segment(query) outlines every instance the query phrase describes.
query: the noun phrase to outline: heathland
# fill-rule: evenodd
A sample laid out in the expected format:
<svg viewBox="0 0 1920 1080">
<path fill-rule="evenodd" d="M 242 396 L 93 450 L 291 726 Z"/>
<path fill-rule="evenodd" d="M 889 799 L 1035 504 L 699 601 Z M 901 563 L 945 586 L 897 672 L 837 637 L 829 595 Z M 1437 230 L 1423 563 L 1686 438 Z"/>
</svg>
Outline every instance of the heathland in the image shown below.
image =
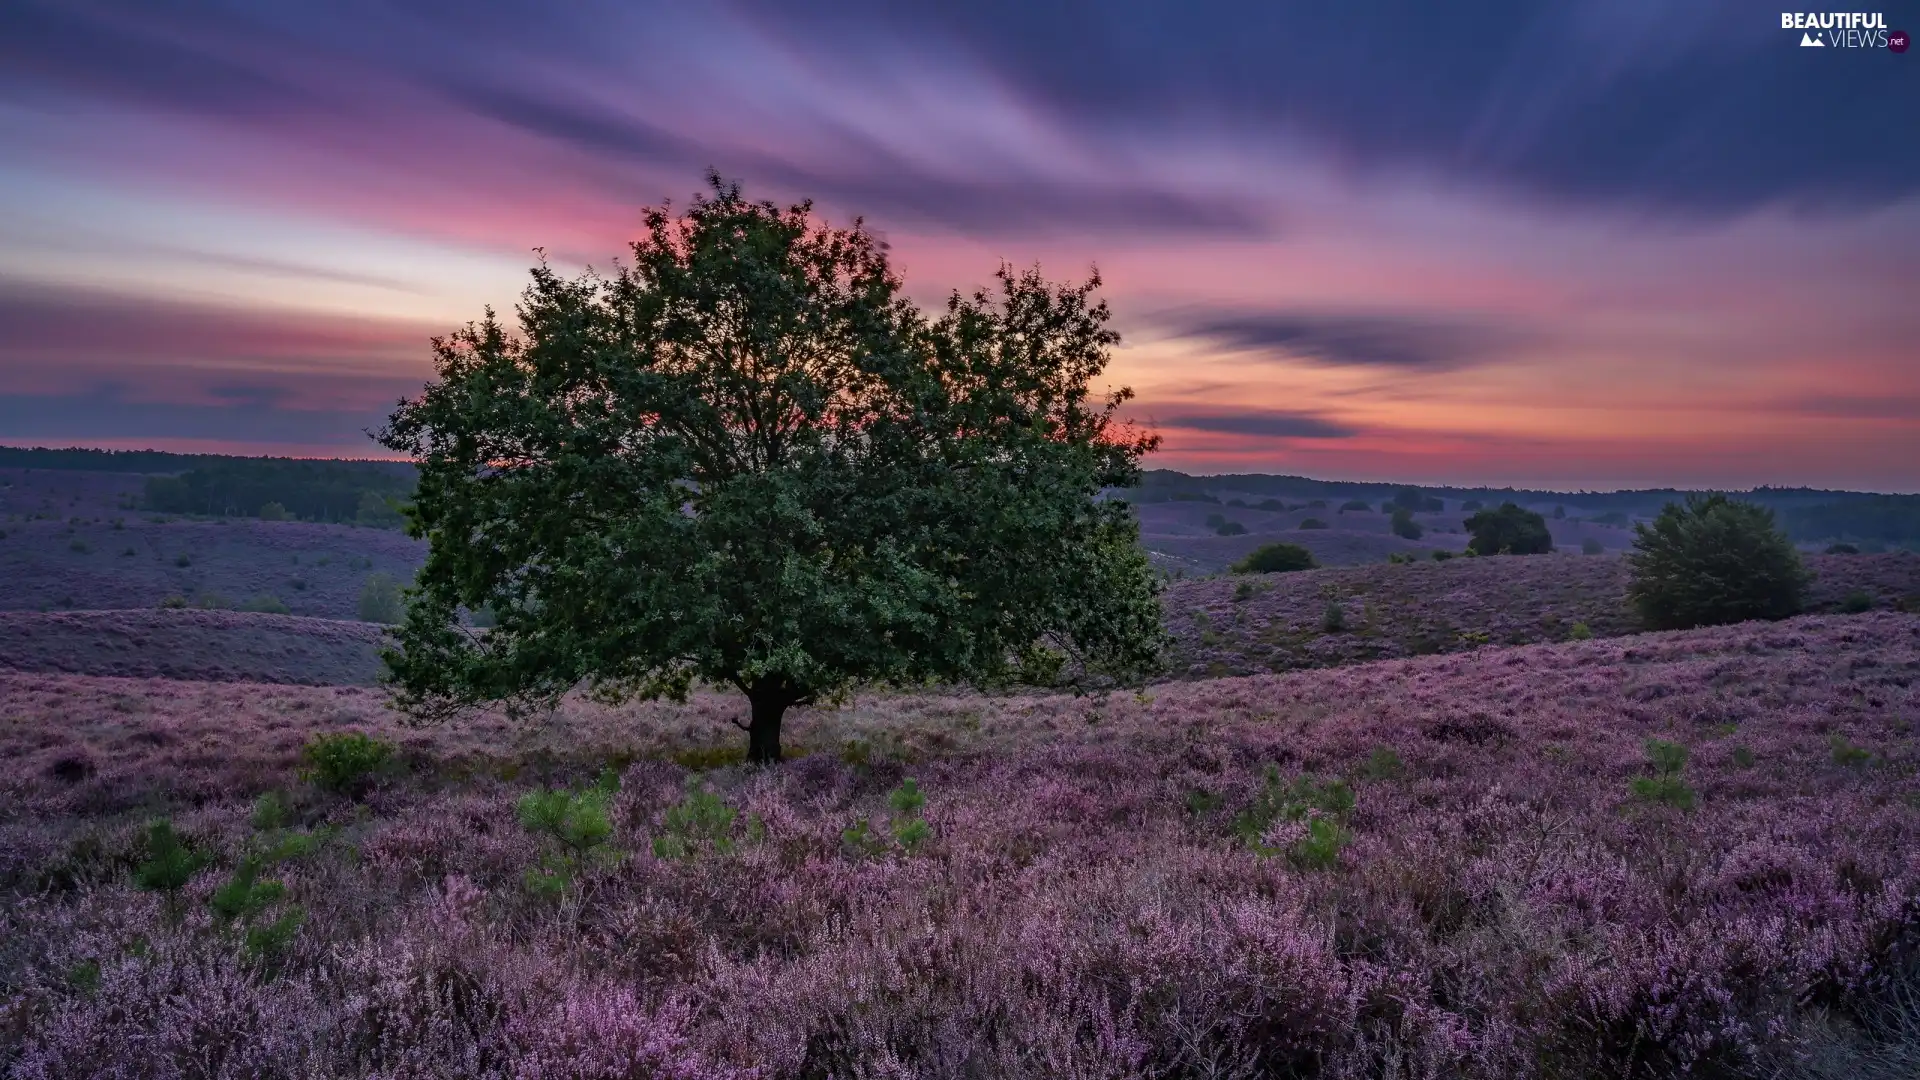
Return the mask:
<svg viewBox="0 0 1920 1080">
<path fill-rule="evenodd" d="M 487 710 L 438 726 L 409 725 L 378 688 L 380 627 L 356 620 L 370 581 L 410 577 L 420 554 L 375 501 L 327 483 L 251 516 L 156 511 L 137 471 L 8 471 L 0 571 L 0 1074 L 25 1077 L 1412 1077 L 1771 1076 L 1879 1080 L 1920 1074 L 1920 554 L 1809 554 L 1808 614 L 1778 622 L 1644 634 L 1626 601 L 1627 523 L 1648 511 L 1528 500 L 1571 554 L 1457 558 L 1466 492 L 1418 493 L 1420 538 L 1395 534 L 1380 491 L 1269 493 L 1247 486 L 1141 502 L 1144 543 L 1175 579 L 1163 595 L 1173 679 L 1109 694 L 873 692 L 792 713 L 782 765 L 743 766 L 737 695 L 698 691 L 686 705 L 565 703 L 529 718 Z M 1276 539 L 1309 547 L 1321 569 L 1201 577 Z M 191 460 L 107 461 L 112 467 L 191 470 Z"/>
</svg>

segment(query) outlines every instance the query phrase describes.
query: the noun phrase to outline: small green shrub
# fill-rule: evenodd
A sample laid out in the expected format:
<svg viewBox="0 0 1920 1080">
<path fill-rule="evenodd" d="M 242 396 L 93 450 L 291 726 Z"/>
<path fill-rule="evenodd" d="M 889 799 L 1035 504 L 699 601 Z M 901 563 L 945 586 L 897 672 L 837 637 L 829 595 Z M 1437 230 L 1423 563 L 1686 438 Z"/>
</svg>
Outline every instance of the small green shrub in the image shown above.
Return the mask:
<svg viewBox="0 0 1920 1080">
<path fill-rule="evenodd" d="M 177 567 L 184 568 L 192 566 L 193 562 L 191 556 L 185 553 L 182 553 L 175 558 L 174 562 Z"/>
<path fill-rule="evenodd" d="M 356 796 L 364 791 L 394 761 L 394 748 L 390 743 L 359 732 L 315 735 L 303 748 L 302 757 L 306 765 L 303 777 L 323 790 Z"/>
<path fill-rule="evenodd" d="M 1874 606 L 1872 597 L 1863 590 L 1852 590 L 1840 602 L 1840 612 L 1851 614 L 1863 613 L 1871 610 Z"/>
<path fill-rule="evenodd" d="M 1322 630 L 1327 633 L 1337 633 L 1345 631 L 1347 627 L 1346 613 L 1340 603 L 1336 600 L 1329 600 L 1323 612 L 1321 623 Z"/>
<path fill-rule="evenodd" d="M 1581 550 L 1584 555 L 1595 556 L 1603 554 L 1605 550 L 1604 545 L 1595 538 L 1589 537 L 1582 540 Z"/>
<path fill-rule="evenodd" d="M 892 813 L 890 824 L 891 844 L 887 836 L 874 829 L 870 819 L 863 817 L 842 832 L 843 843 L 856 856 L 882 855 L 894 844 L 907 854 L 912 854 L 932 836 L 930 824 L 920 815 L 926 800 L 915 779 L 908 776 L 888 797 L 888 806 Z"/>
<path fill-rule="evenodd" d="M 1307 518 L 1300 522 L 1297 528 L 1303 530 L 1323 530 L 1329 528 L 1328 524 L 1322 520 L 1317 518 Z"/>
<path fill-rule="evenodd" d="M 1252 804 L 1234 818 L 1232 833 L 1255 854 L 1265 857 L 1284 854 L 1301 869 L 1327 869 L 1337 864 L 1338 853 L 1352 838 L 1341 822 L 1356 805 L 1351 787 L 1342 779 L 1319 781 L 1309 775 L 1298 776 L 1290 783 L 1281 783 L 1277 768 L 1269 765 L 1262 789 Z M 1277 821 L 1305 822 L 1308 832 L 1284 850 L 1265 844 L 1264 835 Z"/>
<path fill-rule="evenodd" d="M 1752 750 L 1743 745 L 1734 747 L 1731 757 L 1736 767 L 1743 768 L 1750 768 L 1755 764 L 1756 758 Z"/>
<path fill-rule="evenodd" d="M 291 609 L 275 595 L 262 593 L 240 605 L 239 610 L 244 612 L 282 614 L 289 614 Z"/>
<path fill-rule="evenodd" d="M 158 606 L 163 609 L 184 609 L 189 607 L 189 602 L 185 597 L 175 594 L 163 598 Z"/>
<path fill-rule="evenodd" d="M 169 819 L 162 818 L 151 822 L 145 842 L 145 858 L 133 871 L 133 883 L 140 889 L 173 894 L 183 888 L 208 861 L 207 857 L 190 849 L 178 837 Z"/>
<path fill-rule="evenodd" d="M 1455 553 L 1451 551 L 1442 549 L 1436 549 L 1431 554 L 1432 561 L 1441 562 L 1450 560 L 1455 557 Z"/>
<path fill-rule="evenodd" d="M 357 612 L 360 621 L 395 625 L 404 620 L 405 606 L 399 582 L 385 573 L 373 573 L 364 582 L 358 601 Z"/>
<path fill-rule="evenodd" d="M 1316 564 L 1311 552 L 1301 545 L 1286 543 L 1273 543 L 1259 546 L 1230 568 L 1236 574 L 1292 572 L 1314 568 Z"/>
<path fill-rule="evenodd" d="M 1695 793 L 1681 775 L 1689 756 L 1688 750 L 1680 744 L 1650 737 L 1644 744 L 1644 750 L 1655 772 L 1653 776 L 1632 778 L 1629 788 L 1635 797 L 1645 801 L 1661 803 L 1683 810 L 1691 810 L 1695 804 Z"/>
<path fill-rule="evenodd" d="M 1568 639 L 1572 641 L 1582 641 L 1589 640 L 1594 636 L 1591 628 L 1584 622 L 1575 622 L 1569 631 Z"/>
<path fill-rule="evenodd" d="M 688 859 L 705 849 L 719 855 L 732 854 L 736 845 L 730 833 L 739 811 L 724 802 L 719 796 L 705 789 L 698 777 L 689 777 L 682 801 L 669 809 L 663 817 L 661 834 L 653 838 L 652 847 L 656 856 L 665 859 Z"/>
<path fill-rule="evenodd" d="M 1632 575 L 1627 593 L 1647 625 L 1653 629 L 1676 629 L 1738 622 L 1750 619 L 1780 619 L 1800 612 L 1810 577 L 1791 541 L 1775 527 L 1772 510 L 1718 495 L 1689 495 L 1684 504 L 1668 503 L 1651 525 L 1636 524 L 1634 551 L 1627 556 Z"/>
<path fill-rule="evenodd" d="M 90 554 L 92 549 L 85 541 L 77 539 L 69 543 L 69 550 L 74 553 L 79 554 Z"/>
<path fill-rule="evenodd" d="M 1390 747 L 1377 747 L 1371 753 L 1368 759 L 1360 768 L 1360 775 L 1364 778 L 1372 780 L 1382 780 L 1397 779 L 1405 774 L 1405 765 L 1397 751 Z"/>
<path fill-rule="evenodd" d="M 1245 535 L 1249 531 L 1245 525 L 1237 521 L 1226 521 L 1215 527 L 1215 534 L 1221 536 L 1228 536 Z"/>
<path fill-rule="evenodd" d="M 262 521 L 285 521 L 290 519 L 290 515 L 285 506 L 278 502 L 269 501 L 261 505 L 256 516 Z"/>
<path fill-rule="evenodd" d="M 1834 764 L 1849 768 L 1863 766 L 1869 763 L 1873 753 L 1868 749 L 1852 745 L 1842 734 L 1834 733 L 1829 740 L 1831 757 Z"/>
<path fill-rule="evenodd" d="M 1367 512 L 1372 512 L 1372 507 L 1368 502 L 1360 500 L 1349 500 L 1341 505 L 1340 510 L 1342 512 L 1350 511 Z"/>
</svg>

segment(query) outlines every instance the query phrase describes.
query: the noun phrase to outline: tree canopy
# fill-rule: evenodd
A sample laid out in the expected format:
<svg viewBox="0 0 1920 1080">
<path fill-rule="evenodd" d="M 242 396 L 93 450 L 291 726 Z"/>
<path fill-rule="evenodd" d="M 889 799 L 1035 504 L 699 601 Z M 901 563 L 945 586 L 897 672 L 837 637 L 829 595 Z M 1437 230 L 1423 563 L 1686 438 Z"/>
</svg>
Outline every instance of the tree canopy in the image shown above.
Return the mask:
<svg viewBox="0 0 1920 1080">
<path fill-rule="evenodd" d="M 1127 505 L 1097 495 L 1140 482 L 1139 460 L 1158 444 L 1116 418 L 1130 391 L 1092 392 L 1117 338 L 1095 277 L 1071 286 L 1001 267 L 996 290 L 954 295 L 931 317 L 905 299 L 884 247 L 863 226 L 827 227 L 806 203 L 780 208 L 709 176 L 712 189 L 681 213 L 649 208 L 629 264 L 571 279 L 540 263 L 518 307 L 520 333 L 511 335 L 494 314 L 434 343 L 438 380 L 400 405 L 378 439 L 420 465 L 409 528 L 430 545 L 389 663 L 399 704 L 429 718 L 490 701 L 547 705 L 583 682 L 602 697 L 683 696 L 695 681 L 736 686 L 750 700 L 749 759 L 778 760 L 780 719 L 789 706 L 824 701 L 859 683 L 1003 682 L 1065 669 L 1083 679 L 1131 677 L 1155 667 L 1163 640 L 1155 581 Z M 483 634 L 462 627 L 461 613 L 487 609 L 496 623 Z"/>
<path fill-rule="evenodd" d="M 1463 521 L 1463 525 L 1472 536 L 1468 550 L 1478 555 L 1521 554 L 1544 554 L 1553 551 L 1551 534 L 1542 515 L 1506 501 L 1497 508 L 1483 509 Z"/>
<path fill-rule="evenodd" d="M 1688 496 L 1685 503 L 1668 503 L 1651 524 L 1636 523 L 1634 550 L 1626 556 L 1632 575 L 1627 594 L 1647 625 L 1654 629 L 1673 629 L 1738 622 L 1750 619 L 1781 619 L 1800 612 L 1811 577 L 1792 542 L 1777 527 L 1771 509 L 1715 494 Z"/>
</svg>

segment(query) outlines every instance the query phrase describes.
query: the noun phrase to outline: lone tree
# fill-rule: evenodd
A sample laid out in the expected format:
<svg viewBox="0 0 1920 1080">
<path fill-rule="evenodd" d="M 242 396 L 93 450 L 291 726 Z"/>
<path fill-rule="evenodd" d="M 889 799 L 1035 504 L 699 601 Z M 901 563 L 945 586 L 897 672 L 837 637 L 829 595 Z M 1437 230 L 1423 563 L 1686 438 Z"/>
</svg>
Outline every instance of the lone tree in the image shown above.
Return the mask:
<svg viewBox="0 0 1920 1080">
<path fill-rule="evenodd" d="M 1156 584 L 1127 505 L 1097 495 L 1140 483 L 1139 460 L 1158 444 L 1115 418 L 1130 391 L 1090 394 L 1117 339 L 1095 277 L 1072 287 L 1002 267 L 996 293 L 954 294 L 933 318 L 903 299 L 884 247 L 862 228 L 828 228 L 803 203 L 783 210 L 709 174 L 711 189 L 680 214 L 649 208 L 630 265 L 570 280 L 539 264 L 518 308 L 521 333 L 512 336 L 493 315 L 434 343 L 438 380 L 399 407 L 377 439 L 420 465 L 409 529 L 430 547 L 388 661 L 398 704 L 427 719 L 490 702 L 547 707 L 581 684 L 602 700 L 684 696 L 695 681 L 736 686 L 748 698 L 748 760 L 776 762 L 787 708 L 829 699 L 857 683 L 1002 682 L 1044 678 L 1067 662 L 1078 678 L 1127 678 L 1154 668 L 1163 642 Z M 495 626 L 482 635 L 463 628 L 461 611 L 490 611 Z"/>
<path fill-rule="evenodd" d="M 1789 617 L 1801 610 L 1810 576 L 1792 542 L 1776 526 L 1771 509 L 1713 494 L 1688 496 L 1684 505 L 1669 502 L 1651 524 L 1636 523 L 1634 550 L 1626 556 L 1632 575 L 1627 593 L 1647 625 L 1656 630 Z"/>
<path fill-rule="evenodd" d="M 1462 522 L 1471 535 L 1469 550 L 1475 555 L 1522 554 L 1544 554 L 1553 551 L 1551 535 L 1542 515 L 1508 501 L 1496 508 L 1481 510 Z"/>
</svg>

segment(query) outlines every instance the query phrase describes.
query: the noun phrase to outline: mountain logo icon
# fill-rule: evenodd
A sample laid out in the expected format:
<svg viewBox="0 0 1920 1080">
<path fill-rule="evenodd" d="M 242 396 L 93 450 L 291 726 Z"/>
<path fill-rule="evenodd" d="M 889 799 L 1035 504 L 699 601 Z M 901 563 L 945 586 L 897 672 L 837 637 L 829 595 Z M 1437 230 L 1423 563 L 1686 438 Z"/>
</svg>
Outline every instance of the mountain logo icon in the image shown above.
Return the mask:
<svg viewBox="0 0 1920 1080">
<path fill-rule="evenodd" d="M 1821 39 L 1815 38 L 1807 33 L 1803 33 L 1803 37 L 1800 43 L 1801 47 L 1824 47 L 1824 43 Z"/>
</svg>

